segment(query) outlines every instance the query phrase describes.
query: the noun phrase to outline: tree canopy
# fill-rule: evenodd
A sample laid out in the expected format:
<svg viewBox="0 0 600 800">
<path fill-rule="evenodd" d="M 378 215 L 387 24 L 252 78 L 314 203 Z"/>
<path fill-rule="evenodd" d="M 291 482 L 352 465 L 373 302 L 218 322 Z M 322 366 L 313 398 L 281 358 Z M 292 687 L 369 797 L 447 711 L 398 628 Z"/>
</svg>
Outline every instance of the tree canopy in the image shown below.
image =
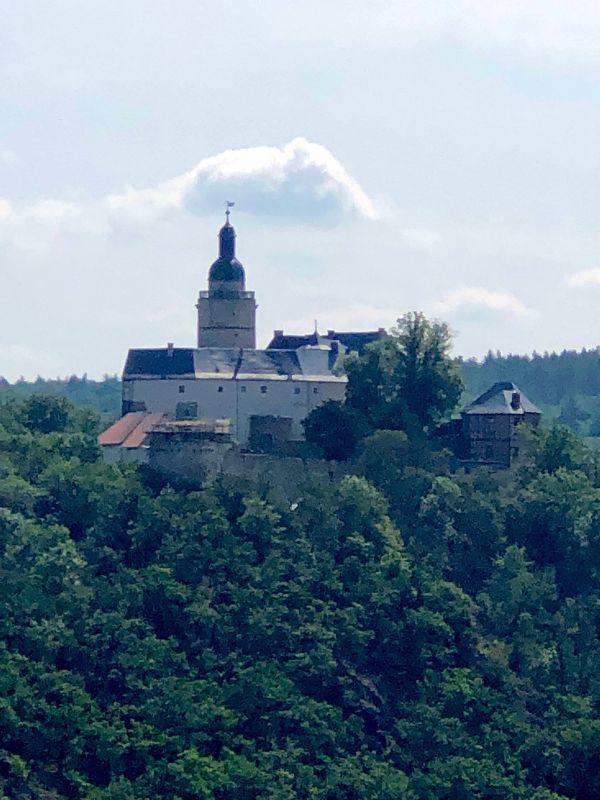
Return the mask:
<svg viewBox="0 0 600 800">
<path fill-rule="evenodd" d="M 451 334 L 446 323 L 428 320 L 421 312 L 414 312 L 400 318 L 388 337 L 368 345 L 362 354 L 351 353 L 344 358 L 343 367 L 348 379 L 345 402 L 325 404 L 313 410 L 305 422 L 306 439 L 318 446 L 326 456 L 344 460 L 354 455 L 361 438 L 377 430 L 405 430 L 413 440 L 423 437 L 454 410 L 463 391 L 463 385 L 458 367 L 450 356 Z"/>
<path fill-rule="evenodd" d="M 355 471 L 337 483 L 307 482 L 292 501 L 272 491 L 225 477 L 213 486 L 194 491 L 149 480 L 142 469 L 105 465 L 96 446 L 97 418 L 66 404 L 66 417 L 46 426 L 56 409 L 52 402 L 32 415 L 24 402 L 0 406 L 0 796 L 20 800 L 421 800 L 595 800 L 600 794 L 600 489 L 594 465 L 577 439 L 544 430 L 532 444 L 531 457 L 519 470 L 498 475 L 453 473 L 441 454 L 410 446 L 406 431 L 378 431 L 360 443 Z"/>
</svg>

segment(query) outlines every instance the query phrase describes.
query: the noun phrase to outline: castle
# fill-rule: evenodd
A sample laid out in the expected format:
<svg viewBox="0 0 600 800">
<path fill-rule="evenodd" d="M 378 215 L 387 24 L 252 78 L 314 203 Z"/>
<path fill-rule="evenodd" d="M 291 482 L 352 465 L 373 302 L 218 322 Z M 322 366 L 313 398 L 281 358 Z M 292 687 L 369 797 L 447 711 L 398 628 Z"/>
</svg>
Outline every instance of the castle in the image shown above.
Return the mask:
<svg viewBox="0 0 600 800">
<path fill-rule="evenodd" d="M 105 452 L 112 452 L 115 460 L 127 459 L 128 451 L 140 450 L 150 429 L 161 419 L 184 423 L 202 422 L 205 431 L 210 420 L 222 431 L 225 425 L 232 441 L 242 446 L 267 447 L 271 444 L 302 441 L 304 433 L 302 423 L 313 408 L 328 400 L 344 400 L 347 379 L 335 369 L 339 359 L 348 349 L 360 351 L 367 344 L 385 335 L 385 330 L 361 333 L 328 331 L 327 335 L 287 336 L 279 329 L 266 349 L 256 349 L 256 303 L 254 291 L 247 291 L 245 269 L 236 256 L 236 234 L 227 209 L 225 224 L 220 228 L 218 257 L 209 269 L 207 290 L 200 291 L 197 303 L 197 348 L 178 348 L 170 344 L 160 349 L 133 349 L 129 351 L 123 374 L 122 419 L 102 434 L 100 442 Z M 130 452 L 131 458 L 138 461 L 141 453 Z"/>
<path fill-rule="evenodd" d="M 187 348 L 133 349 L 128 352 L 122 380 L 122 417 L 98 437 L 105 456 L 109 461 L 147 461 L 161 471 L 199 481 L 216 472 L 264 473 L 271 465 L 246 451 L 288 453 L 304 438 L 303 422 L 313 409 L 327 400 L 344 401 L 347 379 L 338 368 L 339 358 L 349 350 L 361 352 L 367 344 L 387 336 L 385 330 L 362 332 L 337 332 L 330 329 L 327 334 L 287 335 L 278 329 L 266 349 L 256 349 L 256 303 L 254 291 L 247 291 L 245 269 L 236 256 L 236 238 L 227 203 L 226 220 L 219 232 L 219 254 L 208 273 L 208 289 L 199 292 L 197 304 L 197 348 Z M 509 382 L 496 384 L 461 411 L 461 418 L 442 425 L 436 435 L 457 455 L 458 463 L 467 467 L 483 465 L 494 469 L 511 467 L 523 446 L 521 423 L 536 428 L 542 413 L 515 385 Z M 300 467 L 295 463 L 288 464 L 292 474 Z M 278 464 L 279 471 L 285 471 L 282 462 Z"/>
</svg>

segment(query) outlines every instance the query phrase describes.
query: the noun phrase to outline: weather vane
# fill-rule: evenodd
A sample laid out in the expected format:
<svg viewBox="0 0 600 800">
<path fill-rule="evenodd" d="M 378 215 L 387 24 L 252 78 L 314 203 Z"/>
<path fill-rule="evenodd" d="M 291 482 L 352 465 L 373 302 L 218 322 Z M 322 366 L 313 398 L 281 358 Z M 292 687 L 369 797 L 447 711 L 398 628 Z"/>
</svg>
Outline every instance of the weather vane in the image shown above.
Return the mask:
<svg viewBox="0 0 600 800">
<path fill-rule="evenodd" d="M 225 203 L 226 213 L 226 218 L 227 222 L 229 221 L 230 209 L 231 208 L 235 205 L 235 202 L 230 201 L 226 201 Z"/>
</svg>

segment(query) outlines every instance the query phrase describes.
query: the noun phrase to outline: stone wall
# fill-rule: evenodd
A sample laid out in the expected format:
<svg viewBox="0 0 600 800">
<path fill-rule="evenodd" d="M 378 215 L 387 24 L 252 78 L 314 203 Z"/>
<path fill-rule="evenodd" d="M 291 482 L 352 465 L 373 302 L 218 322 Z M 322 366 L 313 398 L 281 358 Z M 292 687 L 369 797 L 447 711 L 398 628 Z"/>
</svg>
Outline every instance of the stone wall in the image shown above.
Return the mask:
<svg viewBox="0 0 600 800">
<path fill-rule="evenodd" d="M 245 452 L 225 436 L 191 432 L 154 431 L 149 436 L 148 465 L 168 478 L 185 481 L 198 486 L 210 483 L 221 475 L 228 475 L 279 488 L 288 496 L 292 496 L 307 481 L 336 481 L 345 473 L 345 469 L 336 463 L 318 459 L 307 459 Z"/>
</svg>

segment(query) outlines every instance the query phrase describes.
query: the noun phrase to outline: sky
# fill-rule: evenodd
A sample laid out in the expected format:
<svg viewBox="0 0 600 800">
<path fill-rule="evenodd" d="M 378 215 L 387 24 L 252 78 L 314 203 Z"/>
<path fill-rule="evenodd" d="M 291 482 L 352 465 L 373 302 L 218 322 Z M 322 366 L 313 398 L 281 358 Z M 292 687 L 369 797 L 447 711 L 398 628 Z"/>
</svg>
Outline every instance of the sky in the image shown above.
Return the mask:
<svg viewBox="0 0 600 800">
<path fill-rule="evenodd" d="M 225 200 L 232 200 L 239 256 L 258 301 L 258 344 L 265 346 L 275 328 L 297 333 L 319 329 L 357 330 L 391 326 L 405 311 L 420 310 L 451 325 L 456 355 L 481 357 L 489 350 L 518 353 L 600 345 L 600 4 L 583 0 L 494 0 L 423 0 L 350 3 L 337 0 L 238 0 L 228 3 L 187 0 L 0 0 L 0 374 L 10 379 L 120 373 L 129 347 L 195 346 L 195 303 L 216 253 Z"/>
</svg>

